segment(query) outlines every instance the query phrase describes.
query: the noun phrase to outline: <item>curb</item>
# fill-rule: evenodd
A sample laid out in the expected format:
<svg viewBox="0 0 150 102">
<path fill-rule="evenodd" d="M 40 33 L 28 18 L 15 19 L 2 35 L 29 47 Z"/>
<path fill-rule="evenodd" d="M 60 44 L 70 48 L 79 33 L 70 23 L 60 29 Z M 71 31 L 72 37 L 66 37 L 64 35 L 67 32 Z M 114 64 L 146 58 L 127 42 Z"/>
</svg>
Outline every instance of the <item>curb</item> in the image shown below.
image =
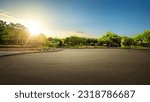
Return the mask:
<svg viewBox="0 0 150 102">
<path fill-rule="evenodd" d="M 56 52 L 64 50 L 65 49 L 59 49 L 57 50 L 44 51 L 39 51 L 27 52 L 15 53 L 8 54 L 0 55 L 0 57 L 10 56 L 17 55 L 26 54 L 35 53 L 39 53 L 52 52 Z"/>
</svg>

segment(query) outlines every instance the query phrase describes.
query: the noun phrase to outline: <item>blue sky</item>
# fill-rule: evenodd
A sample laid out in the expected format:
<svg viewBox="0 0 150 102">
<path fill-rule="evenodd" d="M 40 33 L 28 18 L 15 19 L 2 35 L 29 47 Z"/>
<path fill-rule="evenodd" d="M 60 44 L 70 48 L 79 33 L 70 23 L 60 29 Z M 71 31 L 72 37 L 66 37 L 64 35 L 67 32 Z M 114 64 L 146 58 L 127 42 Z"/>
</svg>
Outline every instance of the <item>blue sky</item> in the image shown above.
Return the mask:
<svg viewBox="0 0 150 102">
<path fill-rule="evenodd" d="M 42 29 L 41 32 L 46 33 L 53 36 L 55 35 L 57 37 L 66 36 L 70 34 L 74 33 L 77 31 L 81 32 L 81 34 L 86 35 L 96 36 L 97 37 L 102 35 L 109 31 L 115 32 L 115 33 L 123 35 L 131 36 L 137 33 L 144 32 L 142 31 L 150 29 L 150 0 L 0 0 L 0 19 L 3 19 L 9 21 L 24 21 L 28 22 L 27 19 L 30 22 L 34 21 Z"/>
</svg>

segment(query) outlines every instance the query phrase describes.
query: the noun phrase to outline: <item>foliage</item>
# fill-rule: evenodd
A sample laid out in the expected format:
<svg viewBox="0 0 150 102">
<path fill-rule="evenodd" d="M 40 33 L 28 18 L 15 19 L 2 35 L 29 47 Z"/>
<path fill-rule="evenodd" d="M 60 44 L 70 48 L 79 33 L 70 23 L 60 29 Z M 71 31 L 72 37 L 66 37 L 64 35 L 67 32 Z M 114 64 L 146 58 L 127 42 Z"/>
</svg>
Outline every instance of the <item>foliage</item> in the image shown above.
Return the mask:
<svg viewBox="0 0 150 102">
<path fill-rule="evenodd" d="M 133 45 L 133 39 L 131 38 L 129 38 L 125 36 L 123 36 L 121 40 L 121 47 L 129 46 Z"/>
<path fill-rule="evenodd" d="M 31 36 L 28 30 L 25 26 L 18 23 L 14 24 L 15 23 L 8 23 L 4 21 L 0 20 L 0 45 L 20 45 L 22 46 L 26 44 L 27 45 L 36 46 L 34 47 L 42 46 L 47 49 L 53 47 L 57 47 L 82 48 L 92 48 L 111 47 L 124 47 L 124 48 L 133 46 L 144 47 L 150 47 L 150 30 L 147 30 L 142 33 L 136 35 L 132 37 L 122 36 L 120 36 L 112 32 L 105 32 L 107 33 L 98 39 L 94 38 L 89 38 L 74 36 L 67 37 L 62 39 L 58 38 L 54 38 L 50 37 L 47 38 L 44 34 L 40 34 L 36 36 Z"/>
<path fill-rule="evenodd" d="M 48 38 L 47 39 L 49 48 L 50 47 L 62 47 L 63 45 L 63 39 L 55 38 L 50 37 Z"/>
<path fill-rule="evenodd" d="M 120 47 L 121 37 L 114 33 L 110 32 L 106 32 L 106 35 L 104 35 L 101 37 L 100 37 L 98 41 L 99 41 L 99 45 L 102 46 L 115 47 Z"/>
<path fill-rule="evenodd" d="M 150 47 L 150 30 L 147 30 L 142 33 L 138 34 L 137 34 L 133 37 L 134 43 L 136 46 L 143 46 L 147 47 L 145 46 Z"/>
<path fill-rule="evenodd" d="M 64 40 L 64 44 L 67 46 L 85 46 L 83 45 L 90 46 L 94 46 L 98 45 L 98 40 L 94 38 L 88 38 L 82 37 L 73 36 L 69 37 L 66 37 Z"/>
<path fill-rule="evenodd" d="M 25 44 L 25 43 L 27 40 L 29 35 L 28 31 L 26 27 L 18 23 L 14 24 L 14 23 L 7 24 L 6 22 L 2 21 L 0 21 L 0 44 L 14 44 L 18 45 L 19 44 Z"/>
</svg>

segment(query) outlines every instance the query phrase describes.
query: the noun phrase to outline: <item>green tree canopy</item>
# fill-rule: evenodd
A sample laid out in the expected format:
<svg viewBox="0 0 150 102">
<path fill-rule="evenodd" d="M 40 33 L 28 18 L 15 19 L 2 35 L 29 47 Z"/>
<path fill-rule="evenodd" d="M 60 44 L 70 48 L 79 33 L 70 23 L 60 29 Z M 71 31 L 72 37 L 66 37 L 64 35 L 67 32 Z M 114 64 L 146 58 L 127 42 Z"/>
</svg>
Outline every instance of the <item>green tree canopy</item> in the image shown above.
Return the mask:
<svg viewBox="0 0 150 102">
<path fill-rule="evenodd" d="M 98 39 L 100 40 L 98 40 L 100 45 L 102 45 L 106 44 L 108 46 L 113 46 L 111 47 L 115 46 L 113 47 L 119 47 L 120 46 L 121 38 L 121 37 L 116 34 L 112 32 L 105 32 L 107 33 Z"/>
</svg>

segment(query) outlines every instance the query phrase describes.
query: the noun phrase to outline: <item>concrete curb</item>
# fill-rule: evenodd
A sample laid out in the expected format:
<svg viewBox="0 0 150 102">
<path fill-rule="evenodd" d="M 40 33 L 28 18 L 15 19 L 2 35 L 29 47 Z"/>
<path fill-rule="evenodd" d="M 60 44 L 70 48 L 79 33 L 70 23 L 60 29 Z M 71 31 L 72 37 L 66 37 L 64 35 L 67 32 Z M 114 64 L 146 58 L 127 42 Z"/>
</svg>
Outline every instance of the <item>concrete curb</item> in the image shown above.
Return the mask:
<svg viewBox="0 0 150 102">
<path fill-rule="evenodd" d="M 17 55 L 26 54 L 35 53 L 39 53 L 52 52 L 56 52 L 64 50 L 65 49 L 57 49 L 55 50 L 43 51 L 37 51 L 25 52 L 16 53 L 12 53 L 0 55 L 0 57 L 10 56 Z"/>
</svg>

